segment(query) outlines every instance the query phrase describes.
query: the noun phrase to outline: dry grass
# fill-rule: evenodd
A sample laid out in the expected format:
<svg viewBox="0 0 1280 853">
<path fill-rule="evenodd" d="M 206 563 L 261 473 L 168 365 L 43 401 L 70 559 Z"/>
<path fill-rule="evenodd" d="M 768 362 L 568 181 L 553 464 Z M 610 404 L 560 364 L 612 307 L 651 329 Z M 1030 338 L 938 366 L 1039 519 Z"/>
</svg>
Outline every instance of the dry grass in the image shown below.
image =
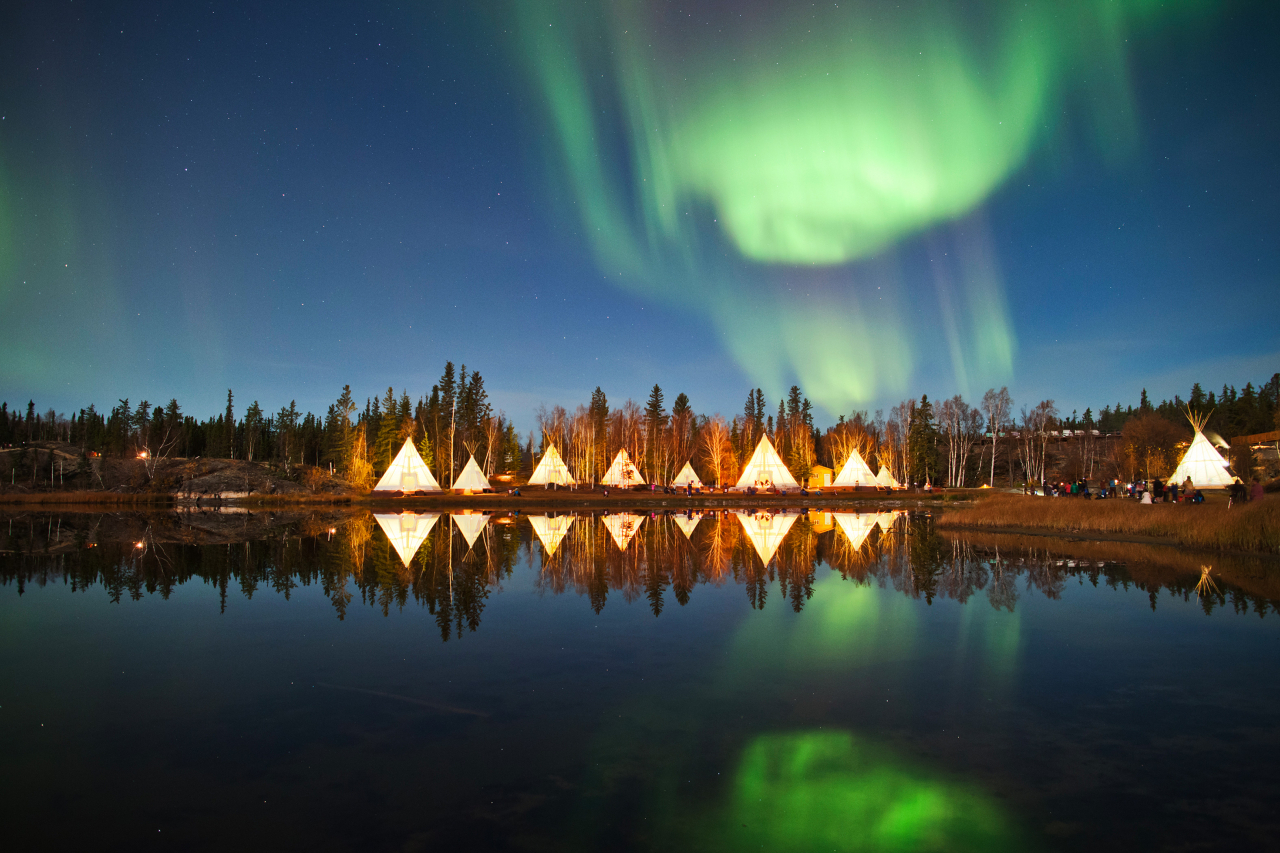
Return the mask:
<svg viewBox="0 0 1280 853">
<path fill-rule="evenodd" d="M 1272 497 L 1256 502 L 1240 504 L 1228 509 L 1225 502 L 1199 505 L 1171 504 L 1143 505 L 1129 499 L 1092 500 L 1034 497 L 1014 495 L 986 495 L 974 505 L 945 511 L 937 523 L 942 528 L 1028 529 L 1054 531 L 1066 534 L 1095 534 L 1146 537 L 1203 549 L 1280 553 L 1280 499 Z"/>
</svg>

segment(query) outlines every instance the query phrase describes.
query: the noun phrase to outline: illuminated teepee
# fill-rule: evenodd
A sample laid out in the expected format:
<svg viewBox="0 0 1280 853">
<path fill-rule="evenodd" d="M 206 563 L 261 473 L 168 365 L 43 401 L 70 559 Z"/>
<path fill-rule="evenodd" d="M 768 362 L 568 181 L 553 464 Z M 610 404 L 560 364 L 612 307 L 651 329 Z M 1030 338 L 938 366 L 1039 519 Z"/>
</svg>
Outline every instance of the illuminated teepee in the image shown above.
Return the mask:
<svg viewBox="0 0 1280 853">
<path fill-rule="evenodd" d="M 879 514 L 833 513 L 835 520 L 848 539 L 855 550 L 861 547 L 877 524 L 879 518 Z"/>
<path fill-rule="evenodd" d="M 574 521 L 573 515 L 555 517 L 543 516 L 530 516 L 529 520 L 534 531 L 538 536 L 548 557 L 553 556 Z"/>
<path fill-rule="evenodd" d="M 438 513 L 417 514 L 405 512 L 397 514 L 392 513 L 384 514 L 375 513 L 374 517 L 390 541 L 406 567 L 410 564 L 415 554 L 434 526 L 439 517 Z"/>
<path fill-rule="evenodd" d="M 611 465 L 600 482 L 603 486 L 612 486 L 625 488 L 636 485 L 644 485 L 646 482 L 630 458 L 628 452 L 624 449 L 620 449 L 616 455 Z"/>
<path fill-rule="evenodd" d="M 468 462 L 453 484 L 453 489 L 475 493 L 491 490 L 491 485 L 480 469 L 472 454 Z"/>
<path fill-rule="evenodd" d="M 550 445 L 528 481 L 530 485 L 573 485 L 575 481 L 554 445 Z"/>
<path fill-rule="evenodd" d="M 690 462 L 687 462 L 673 481 L 673 485 L 680 487 L 687 487 L 700 489 L 704 487 L 703 483 L 693 470 Z"/>
<path fill-rule="evenodd" d="M 761 437 L 735 488 L 739 490 L 754 486 L 760 487 L 799 488 L 799 484 L 790 473 L 773 446 L 767 435 Z"/>
<path fill-rule="evenodd" d="M 887 488 L 900 488 L 900 484 L 892 475 L 883 464 L 875 478 L 876 485 Z"/>
<path fill-rule="evenodd" d="M 674 520 L 676 524 L 686 537 L 691 539 L 693 533 L 701 519 L 701 515 L 695 516 L 687 516 L 677 515 Z"/>
<path fill-rule="evenodd" d="M 625 551 L 638 530 L 643 520 L 643 516 L 626 513 L 604 516 L 602 520 L 620 550 Z"/>
<path fill-rule="evenodd" d="M 883 532 L 889 532 L 893 527 L 896 522 L 898 516 L 906 513 L 898 512 L 879 512 L 876 518 L 876 522 Z"/>
<path fill-rule="evenodd" d="M 764 564 L 768 565 L 790 529 L 795 523 L 797 516 L 780 514 L 735 512 L 753 546 Z"/>
<path fill-rule="evenodd" d="M 877 484 L 876 476 L 871 470 L 857 449 L 855 448 L 831 485 L 837 487 L 872 486 Z"/>
<path fill-rule="evenodd" d="M 451 514 L 452 520 L 467 543 L 469 548 L 473 546 L 476 540 L 485 527 L 488 521 L 488 515 L 481 513 Z"/>
<path fill-rule="evenodd" d="M 1168 482 L 1182 485 L 1189 476 L 1196 488 L 1223 488 L 1231 485 L 1235 480 L 1227 469 L 1227 463 L 1204 435 L 1203 429 L 1210 415 L 1198 415 L 1188 409 L 1185 414 L 1195 430 L 1194 438 Z"/>
<path fill-rule="evenodd" d="M 388 469 L 375 487 L 374 491 L 400 491 L 404 492 L 425 491 L 442 491 L 409 437 L 405 442 Z"/>
</svg>

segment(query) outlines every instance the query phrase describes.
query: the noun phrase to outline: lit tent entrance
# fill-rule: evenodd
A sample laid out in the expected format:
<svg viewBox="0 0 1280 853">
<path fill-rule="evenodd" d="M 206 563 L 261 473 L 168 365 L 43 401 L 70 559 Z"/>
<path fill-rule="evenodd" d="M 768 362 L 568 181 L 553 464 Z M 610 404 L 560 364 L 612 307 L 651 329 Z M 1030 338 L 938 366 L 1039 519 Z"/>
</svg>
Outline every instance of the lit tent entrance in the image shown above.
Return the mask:
<svg viewBox="0 0 1280 853">
<path fill-rule="evenodd" d="M 620 551 L 625 551 L 641 525 L 644 517 L 632 514 L 625 513 L 613 515 L 604 516 L 602 520 Z"/>
<path fill-rule="evenodd" d="M 573 523 L 574 515 L 553 517 L 547 516 L 530 516 L 529 520 L 532 527 L 542 544 L 545 553 L 548 558 L 554 555 L 562 540 Z"/>
<path fill-rule="evenodd" d="M 1204 435 L 1203 430 L 1209 415 L 1198 415 L 1188 411 L 1187 416 L 1195 431 L 1195 437 L 1168 482 L 1181 485 L 1189 476 L 1194 486 L 1201 488 L 1222 488 L 1230 486 L 1234 481 L 1234 477 L 1228 472 L 1227 463 Z"/>
<path fill-rule="evenodd" d="M 385 514 L 375 513 L 375 518 L 406 567 L 409 565 L 418 550 L 431 531 L 439 517 L 438 513 L 417 514 L 407 512 L 397 514 L 389 513 Z"/>
<path fill-rule="evenodd" d="M 573 485 L 575 481 L 554 445 L 550 445 L 528 481 L 529 485 Z"/>
<path fill-rule="evenodd" d="M 751 514 L 737 511 L 735 514 L 743 526 L 745 532 L 752 543 L 763 564 L 767 566 L 796 520 L 797 516 L 791 515 L 760 513 Z"/>
<path fill-rule="evenodd" d="M 799 485 L 786 467 L 767 436 L 762 436 L 734 489 L 740 490 L 753 486 L 787 488 L 799 488 Z"/>
<path fill-rule="evenodd" d="M 491 485 L 480 469 L 473 455 L 471 455 L 468 462 L 453 484 L 453 490 L 458 491 L 464 491 L 470 493 L 480 493 L 491 489 Z"/>
<path fill-rule="evenodd" d="M 877 478 L 856 448 L 855 448 L 835 479 L 831 486 L 840 487 L 873 486 L 877 485 Z"/>
<path fill-rule="evenodd" d="M 900 484 L 892 475 L 885 466 L 882 465 L 879 472 L 875 477 L 875 483 L 882 487 L 891 488 L 900 488 Z"/>
<path fill-rule="evenodd" d="M 635 485 L 644 485 L 645 481 L 638 470 L 625 449 L 620 449 L 616 455 L 610 467 L 601 480 L 601 485 L 626 488 Z"/>
<path fill-rule="evenodd" d="M 687 487 L 699 489 L 704 488 L 704 485 L 693 470 L 690 462 L 686 462 L 672 484 L 679 487 Z"/>
<path fill-rule="evenodd" d="M 425 491 L 441 491 L 440 487 L 410 439 L 406 439 L 405 443 L 375 487 L 374 491 L 400 491 L 404 492 Z"/>
</svg>

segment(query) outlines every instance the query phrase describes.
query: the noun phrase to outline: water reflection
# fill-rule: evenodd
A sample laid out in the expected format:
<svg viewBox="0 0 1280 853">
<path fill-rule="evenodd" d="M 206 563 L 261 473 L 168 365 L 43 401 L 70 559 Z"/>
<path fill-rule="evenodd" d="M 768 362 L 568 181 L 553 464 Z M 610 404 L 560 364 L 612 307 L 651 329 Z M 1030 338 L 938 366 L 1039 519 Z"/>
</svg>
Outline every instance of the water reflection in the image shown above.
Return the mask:
<svg viewBox="0 0 1280 853">
<path fill-rule="evenodd" d="M 247 598 L 266 587 L 286 597 L 298 586 L 320 586 L 341 620 L 355 600 L 389 614 L 414 603 L 435 615 L 445 641 L 478 628 L 488 596 L 526 560 L 536 575 L 536 588 L 551 594 L 575 593 L 599 613 L 613 594 L 630 603 L 644 598 L 655 617 L 671 604 L 686 605 L 700 585 L 737 584 L 755 609 L 764 609 L 774 595 L 796 613 L 808 607 L 826 567 L 843 582 L 891 589 L 929 604 L 941 598 L 967 603 L 980 596 L 995 610 L 1014 612 L 1022 595 L 1057 599 L 1070 581 L 1147 589 L 1153 609 L 1161 592 L 1199 601 L 1207 614 L 1221 608 L 1264 615 L 1276 611 L 1280 590 L 1272 570 L 1251 558 L 1218 556 L 1206 573 L 1206 557 L 1113 543 L 1058 543 L 1039 537 L 939 536 L 928 515 L 887 510 L 866 512 L 769 512 L 737 511 L 521 515 L 502 513 L 262 513 L 241 512 L 25 514 L 0 519 L 0 581 L 22 593 L 29 584 L 65 583 L 75 590 L 105 589 L 114 602 L 156 593 L 165 598 L 180 584 L 196 579 L 220 588 L 223 609 L 234 586 Z"/>
</svg>

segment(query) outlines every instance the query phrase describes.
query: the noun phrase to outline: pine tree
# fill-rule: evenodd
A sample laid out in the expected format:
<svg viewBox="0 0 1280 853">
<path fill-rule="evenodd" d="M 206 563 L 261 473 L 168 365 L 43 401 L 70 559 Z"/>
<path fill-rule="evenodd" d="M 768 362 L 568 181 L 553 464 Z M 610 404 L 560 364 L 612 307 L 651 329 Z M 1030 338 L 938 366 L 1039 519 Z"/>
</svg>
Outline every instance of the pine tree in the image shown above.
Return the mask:
<svg viewBox="0 0 1280 853">
<path fill-rule="evenodd" d="M 376 429 L 372 464 L 376 472 L 383 472 L 389 467 L 400 444 L 400 428 L 399 409 L 392 386 L 388 388 L 380 404 L 375 400 L 374 407 L 375 411 L 380 413 L 374 422 Z"/>
<path fill-rule="evenodd" d="M 235 424 L 233 404 L 233 395 L 231 389 L 228 389 L 226 409 L 223 428 L 224 432 L 223 441 L 225 445 L 225 451 L 227 458 L 235 458 L 235 447 L 234 443 L 235 433 Z"/>
</svg>

